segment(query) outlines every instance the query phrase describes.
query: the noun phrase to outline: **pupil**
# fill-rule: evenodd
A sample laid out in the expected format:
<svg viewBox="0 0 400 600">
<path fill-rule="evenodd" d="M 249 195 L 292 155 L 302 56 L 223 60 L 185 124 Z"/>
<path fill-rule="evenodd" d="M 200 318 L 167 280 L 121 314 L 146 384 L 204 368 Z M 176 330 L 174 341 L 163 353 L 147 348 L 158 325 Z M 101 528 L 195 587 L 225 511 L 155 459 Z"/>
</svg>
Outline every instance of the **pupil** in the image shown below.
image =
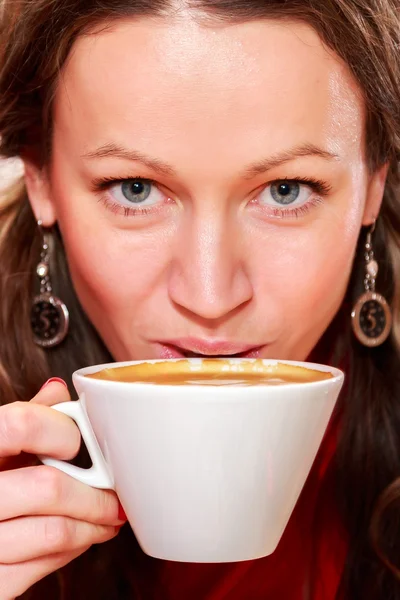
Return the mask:
<svg viewBox="0 0 400 600">
<path fill-rule="evenodd" d="M 136 195 L 138 195 L 142 194 L 144 190 L 144 186 L 142 182 L 133 182 L 131 186 L 132 193 Z"/>
<path fill-rule="evenodd" d="M 291 188 L 289 184 L 287 183 L 281 183 L 278 188 L 278 191 L 280 195 L 285 196 L 289 195 L 291 192 Z"/>
</svg>

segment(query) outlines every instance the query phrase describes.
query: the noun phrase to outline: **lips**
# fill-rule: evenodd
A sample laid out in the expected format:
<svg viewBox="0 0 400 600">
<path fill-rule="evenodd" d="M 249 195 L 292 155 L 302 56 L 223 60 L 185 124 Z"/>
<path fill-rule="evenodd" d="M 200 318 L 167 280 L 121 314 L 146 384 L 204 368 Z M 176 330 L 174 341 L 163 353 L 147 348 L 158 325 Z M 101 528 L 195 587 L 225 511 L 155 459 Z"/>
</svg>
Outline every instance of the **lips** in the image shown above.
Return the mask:
<svg viewBox="0 0 400 600">
<path fill-rule="evenodd" d="M 234 342 L 219 340 L 208 340 L 192 338 L 182 338 L 180 339 L 166 340 L 158 343 L 161 355 L 160 358 L 215 357 L 224 357 L 231 358 L 235 357 L 246 358 L 259 358 L 263 346 L 259 345 L 238 343 Z"/>
</svg>

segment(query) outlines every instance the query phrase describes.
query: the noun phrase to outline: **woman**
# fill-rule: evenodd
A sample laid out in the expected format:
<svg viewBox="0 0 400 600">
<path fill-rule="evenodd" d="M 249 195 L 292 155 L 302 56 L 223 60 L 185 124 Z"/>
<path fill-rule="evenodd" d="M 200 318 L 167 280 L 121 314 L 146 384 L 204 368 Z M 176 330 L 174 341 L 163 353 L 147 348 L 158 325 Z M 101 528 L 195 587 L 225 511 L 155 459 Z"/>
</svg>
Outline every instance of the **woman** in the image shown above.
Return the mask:
<svg viewBox="0 0 400 600">
<path fill-rule="evenodd" d="M 399 571 L 400 531 L 399 287 L 400 239 L 398 156 L 400 151 L 400 27 L 397 0 L 259 1 L 200 0 L 173 3 L 145 0 L 3 0 L 1 15 L 0 127 L 2 156 L 23 158 L 25 179 L 5 197 L 1 214 L 0 413 L 0 598 L 125 598 L 190 600 L 287 599 L 400 599 Z M 61 473 L 37 464 L 36 453 L 72 460 L 79 450 L 79 435 L 74 423 L 48 406 L 69 399 L 67 387 L 55 377 L 70 383 L 75 368 L 107 361 L 194 355 L 244 355 L 324 362 L 345 368 L 348 383 L 307 483 L 276 552 L 262 560 L 226 565 L 173 564 L 145 557 L 136 542 L 113 493 L 89 488 Z"/>
</svg>

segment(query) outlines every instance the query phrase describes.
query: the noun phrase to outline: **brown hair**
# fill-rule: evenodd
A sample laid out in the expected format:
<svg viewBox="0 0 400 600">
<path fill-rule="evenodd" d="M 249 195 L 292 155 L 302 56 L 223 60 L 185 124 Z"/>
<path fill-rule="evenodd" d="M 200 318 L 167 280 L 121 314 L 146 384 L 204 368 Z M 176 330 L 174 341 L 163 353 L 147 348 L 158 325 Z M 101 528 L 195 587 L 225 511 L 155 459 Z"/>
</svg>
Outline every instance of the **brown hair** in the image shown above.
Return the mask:
<svg viewBox="0 0 400 600">
<path fill-rule="evenodd" d="M 350 329 L 351 306 L 362 290 L 364 232 L 360 236 L 358 252 L 343 305 L 315 351 L 318 360 L 348 366 L 348 384 L 339 404 L 340 436 L 335 461 L 335 472 L 338 501 L 349 536 L 349 552 L 338 596 L 347 599 L 400 600 L 400 482 L 400 359 L 400 200 L 398 159 L 400 155 L 400 23 L 398 0 L 247 0 L 188 0 L 187 4 L 201 16 L 230 22 L 262 18 L 299 20 L 313 26 L 327 45 L 345 60 L 363 92 L 367 110 L 366 155 L 371 172 L 388 162 L 389 170 L 382 208 L 374 238 L 375 253 L 381 267 L 377 286 L 391 303 L 394 319 L 393 334 L 380 348 L 368 349 L 354 341 Z M 76 38 L 116 18 L 163 15 L 177 8 L 166 0 L 3 0 L 0 6 L 0 153 L 7 158 L 34 151 L 44 165 L 51 154 L 51 105 L 59 73 Z M 59 230 L 54 228 L 55 250 L 52 268 L 55 291 L 70 306 L 72 327 L 68 339 L 59 348 L 43 351 L 32 343 L 29 323 L 30 301 L 34 292 L 34 270 L 39 254 L 40 238 L 22 181 L 3 204 L 0 214 L 1 235 L 0 246 L 0 403 L 29 399 L 51 373 L 69 380 L 75 368 L 112 359 L 80 307 L 71 285 Z M 73 598 L 102 597 L 107 598 L 140 597 L 122 551 L 125 543 L 136 549 L 135 540 L 126 533 L 106 545 L 92 549 L 61 572 L 33 587 L 26 597 L 54 598 L 69 589 Z M 79 579 L 79 586 L 67 588 L 75 579 Z"/>
</svg>

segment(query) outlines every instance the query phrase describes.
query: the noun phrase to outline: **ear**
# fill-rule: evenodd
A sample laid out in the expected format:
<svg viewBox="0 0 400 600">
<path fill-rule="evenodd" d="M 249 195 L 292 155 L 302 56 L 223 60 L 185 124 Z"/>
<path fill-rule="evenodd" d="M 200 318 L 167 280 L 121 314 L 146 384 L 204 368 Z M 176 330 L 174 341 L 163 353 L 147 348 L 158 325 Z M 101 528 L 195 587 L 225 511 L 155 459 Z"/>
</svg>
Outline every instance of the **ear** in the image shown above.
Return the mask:
<svg viewBox="0 0 400 600">
<path fill-rule="evenodd" d="M 50 190 L 50 185 L 48 175 L 45 168 L 40 168 L 31 160 L 27 158 L 23 158 L 23 162 L 25 170 L 25 183 L 30 203 L 37 221 L 41 220 L 44 227 L 51 227 L 56 221 L 56 214 L 54 204 L 51 197 Z"/>
<path fill-rule="evenodd" d="M 367 188 L 367 196 L 364 211 L 362 224 L 365 226 L 372 225 L 377 218 L 381 208 L 389 164 L 385 164 L 371 175 L 369 181 Z"/>
</svg>

